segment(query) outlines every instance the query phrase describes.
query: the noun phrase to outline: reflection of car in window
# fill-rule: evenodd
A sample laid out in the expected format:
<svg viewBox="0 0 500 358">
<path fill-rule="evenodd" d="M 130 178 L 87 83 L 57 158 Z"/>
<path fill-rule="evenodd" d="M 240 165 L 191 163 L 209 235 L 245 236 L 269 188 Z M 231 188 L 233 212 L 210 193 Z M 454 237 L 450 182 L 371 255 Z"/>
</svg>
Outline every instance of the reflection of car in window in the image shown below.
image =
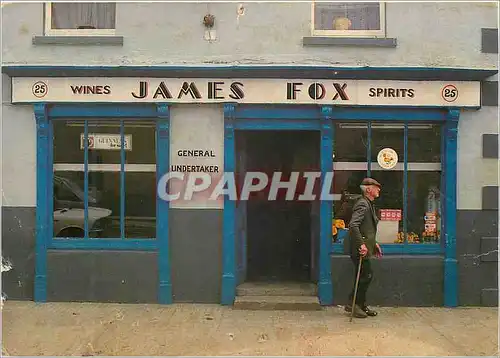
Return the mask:
<svg viewBox="0 0 500 358">
<path fill-rule="evenodd" d="M 54 176 L 54 181 L 53 185 L 54 191 L 54 237 L 61 237 L 84 238 L 84 191 L 75 183 L 65 178 L 58 176 Z M 97 237 L 101 236 L 106 226 L 108 219 L 112 212 L 111 210 L 98 207 L 98 201 L 95 196 L 89 193 L 88 198 L 88 225 L 90 237 Z"/>
</svg>

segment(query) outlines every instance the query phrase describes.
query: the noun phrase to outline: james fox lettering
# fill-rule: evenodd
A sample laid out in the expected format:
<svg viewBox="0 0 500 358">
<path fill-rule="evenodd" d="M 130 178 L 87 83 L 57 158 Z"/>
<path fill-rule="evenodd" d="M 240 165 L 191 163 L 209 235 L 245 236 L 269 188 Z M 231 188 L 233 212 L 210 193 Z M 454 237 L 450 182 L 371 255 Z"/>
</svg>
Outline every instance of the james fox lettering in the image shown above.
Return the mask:
<svg viewBox="0 0 500 358">
<path fill-rule="evenodd" d="M 333 82 L 330 88 L 328 84 L 317 82 L 310 84 L 307 88 L 307 94 L 311 100 L 322 100 L 328 98 L 334 101 L 338 100 L 347 101 L 350 99 L 347 93 L 347 83 L 341 83 Z M 302 91 L 301 86 L 305 85 L 301 82 L 288 82 L 286 88 L 287 100 L 297 100 L 298 93 Z"/>
<path fill-rule="evenodd" d="M 207 87 L 205 92 L 201 92 L 198 85 L 194 82 L 183 82 L 182 86 L 178 88 L 176 92 L 172 92 L 171 89 L 163 80 L 155 89 L 152 98 L 155 99 L 173 99 L 175 94 L 175 98 L 180 99 L 186 96 L 190 97 L 192 99 L 218 99 L 220 100 L 228 98 L 235 100 L 240 100 L 244 98 L 245 94 L 243 89 L 244 85 L 240 82 L 230 82 L 228 87 L 224 81 L 218 81 L 208 82 Z M 145 81 L 140 81 L 138 90 L 131 93 L 134 98 L 141 99 L 147 98 L 150 94 L 149 83 Z"/>
</svg>

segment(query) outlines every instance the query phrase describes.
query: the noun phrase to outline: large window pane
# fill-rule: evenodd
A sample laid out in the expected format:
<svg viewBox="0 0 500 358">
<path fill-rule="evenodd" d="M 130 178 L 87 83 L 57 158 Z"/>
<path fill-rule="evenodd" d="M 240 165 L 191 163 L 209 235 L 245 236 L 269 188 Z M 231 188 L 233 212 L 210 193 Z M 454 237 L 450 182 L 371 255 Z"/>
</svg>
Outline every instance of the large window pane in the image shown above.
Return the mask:
<svg viewBox="0 0 500 358">
<path fill-rule="evenodd" d="M 440 209 L 441 196 L 440 187 L 441 173 L 437 171 L 433 172 L 414 171 L 408 173 L 408 230 L 409 236 L 408 241 L 414 243 L 432 243 L 439 242 L 440 227 L 441 219 L 441 207 Z"/>
<path fill-rule="evenodd" d="M 124 178 L 124 197 L 121 193 L 120 120 L 114 121 L 88 121 L 88 209 L 89 236 L 105 238 L 122 238 L 120 221 L 122 200 L 124 200 L 124 238 L 154 238 L 156 234 L 156 157 L 155 142 L 156 134 L 154 122 L 124 121 L 125 145 Z M 56 121 L 54 125 L 54 237 L 84 237 L 84 187 L 85 183 L 84 162 L 84 144 L 83 137 L 85 130 L 84 121 Z"/>
<path fill-rule="evenodd" d="M 366 170 L 343 170 L 339 171 L 335 171 L 333 183 L 333 193 L 335 198 L 333 204 L 333 215 L 335 219 L 344 220 L 344 225 L 347 226 L 346 217 L 345 218 L 346 211 L 343 207 L 344 200 L 346 200 L 351 194 L 360 194 L 360 184 L 366 175 Z M 337 243 L 337 238 L 335 235 L 333 239 Z"/>
<path fill-rule="evenodd" d="M 409 125 L 408 134 L 408 162 L 422 163 L 426 162 L 431 163 L 437 163 L 441 161 L 441 129 L 439 125 L 423 124 L 425 125 Z"/>
<path fill-rule="evenodd" d="M 73 171 L 54 171 L 54 237 L 60 237 L 83 238 L 85 228 L 84 197 L 84 191 L 83 172 Z M 100 238 L 112 237 L 105 230 L 114 213 L 113 208 L 106 199 L 113 191 L 114 187 L 120 183 L 116 181 L 112 183 L 106 182 L 106 187 L 102 186 L 89 190 L 88 201 L 88 228 L 90 237 L 102 237 Z M 94 173 L 89 173 L 89 182 L 92 175 Z"/>
<path fill-rule="evenodd" d="M 391 148 L 396 151 L 400 165 L 404 162 L 404 124 L 395 124 L 389 123 L 389 124 L 373 122 L 371 132 L 371 152 L 372 170 L 381 169 L 377 161 L 377 157 L 380 151 L 385 148 Z"/>
<path fill-rule="evenodd" d="M 381 219 L 379 222 L 377 236 L 377 241 L 381 243 L 396 243 L 398 238 L 398 233 L 403 232 L 403 171 L 373 171 L 371 176 L 381 184 L 382 188 L 380 195 L 374 202 L 377 214 Z M 384 218 L 382 214 L 382 210 L 390 210 L 390 213 L 397 212 L 399 215 L 400 219 L 390 217 Z"/>
<path fill-rule="evenodd" d="M 367 157 L 368 135 L 366 122 L 362 123 L 341 123 L 335 125 L 334 140 L 334 162 L 367 162 Z"/>
<path fill-rule="evenodd" d="M 84 160 L 84 153 L 81 149 L 80 137 L 80 133 L 83 133 L 83 129 L 84 121 L 53 121 L 53 156 L 54 164 L 83 164 Z"/>
</svg>

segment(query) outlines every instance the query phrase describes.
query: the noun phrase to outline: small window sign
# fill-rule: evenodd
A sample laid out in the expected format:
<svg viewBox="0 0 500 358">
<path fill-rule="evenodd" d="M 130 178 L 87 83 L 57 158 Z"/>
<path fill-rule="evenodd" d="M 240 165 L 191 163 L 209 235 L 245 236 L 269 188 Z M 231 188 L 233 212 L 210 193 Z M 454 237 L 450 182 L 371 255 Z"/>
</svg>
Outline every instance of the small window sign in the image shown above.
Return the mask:
<svg viewBox="0 0 500 358">
<path fill-rule="evenodd" d="M 401 221 L 402 215 L 402 214 L 401 210 L 397 209 L 381 209 L 380 212 L 380 217 L 382 221 Z"/>
<path fill-rule="evenodd" d="M 94 134 L 88 133 L 88 150 L 121 150 L 121 134 Z M 130 151 L 132 150 L 132 135 L 124 135 L 124 149 Z M 81 133 L 80 144 L 80 149 L 84 150 L 84 133 Z"/>
<path fill-rule="evenodd" d="M 396 151 L 391 148 L 385 148 L 379 151 L 377 158 L 378 164 L 384 169 L 392 169 L 397 165 L 398 161 L 398 156 L 396 152 Z"/>
</svg>

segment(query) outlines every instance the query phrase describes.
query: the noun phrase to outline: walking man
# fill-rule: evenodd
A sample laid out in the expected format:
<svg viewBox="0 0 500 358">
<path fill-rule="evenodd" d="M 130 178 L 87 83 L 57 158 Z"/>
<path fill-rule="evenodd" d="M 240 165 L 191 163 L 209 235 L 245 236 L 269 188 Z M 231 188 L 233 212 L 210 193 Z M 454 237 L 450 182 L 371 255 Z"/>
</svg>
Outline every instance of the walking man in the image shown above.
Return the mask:
<svg viewBox="0 0 500 358">
<path fill-rule="evenodd" d="M 379 245 L 376 241 L 376 237 L 378 220 L 373 204 L 373 200 L 379 197 L 381 186 L 377 181 L 371 178 L 365 178 L 360 185 L 362 196 L 354 205 L 351 219 L 349 224 L 350 246 L 350 256 L 355 268 L 354 281 L 355 285 L 359 262 L 362 256 L 362 261 L 358 287 L 354 311 L 354 317 L 359 318 L 365 318 L 368 316 L 376 316 L 377 312 L 370 309 L 366 304 L 366 293 L 371 282 L 373 276 L 370 259 L 374 256 L 377 257 L 382 257 L 382 251 Z M 354 286 L 349 298 L 349 304 L 345 306 L 345 311 L 352 312 L 352 306 L 355 288 Z"/>
</svg>

